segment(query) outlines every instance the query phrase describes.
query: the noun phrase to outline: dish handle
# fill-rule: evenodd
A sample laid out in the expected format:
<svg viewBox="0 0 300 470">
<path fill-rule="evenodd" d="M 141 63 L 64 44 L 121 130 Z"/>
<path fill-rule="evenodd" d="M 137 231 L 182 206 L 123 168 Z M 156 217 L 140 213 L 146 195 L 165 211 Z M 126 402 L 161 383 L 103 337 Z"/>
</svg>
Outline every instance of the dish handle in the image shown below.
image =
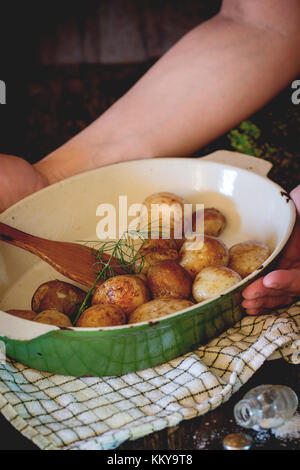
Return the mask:
<svg viewBox="0 0 300 470">
<path fill-rule="evenodd" d="M 261 158 L 259 158 L 242 153 L 225 150 L 219 150 L 201 158 L 201 160 L 206 160 L 219 163 L 227 164 L 243 169 L 250 171 L 261 176 L 266 177 L 271 169 L 273 165 L 269 162 Z"/>
</svg>

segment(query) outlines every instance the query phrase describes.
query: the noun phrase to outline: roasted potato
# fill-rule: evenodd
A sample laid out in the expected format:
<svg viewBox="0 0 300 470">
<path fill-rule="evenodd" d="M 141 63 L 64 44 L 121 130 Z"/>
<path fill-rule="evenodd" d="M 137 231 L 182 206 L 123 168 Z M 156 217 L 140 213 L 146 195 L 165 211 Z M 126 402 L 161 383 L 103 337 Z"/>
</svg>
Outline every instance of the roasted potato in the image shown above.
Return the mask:
<svg viewBox="0 0 300 470">
<path fill-rule="evenodd" d="M 14 316 L 18 316 L 17 317 L 29 320 L 34 320 L 37 315 L 37 313 L 31 310 L 17 310 L 11 309 L 13 310 L 7 310 L 6 313 L 8 313 Z"/>
<path fill-rule="evenodd" d="M 176 244 L 180 247 L 182 243 L 184 222 L 184 200 L 180 197 L 172 193 L 166 192 L 160 192 L 151 195 L 143 201 L 144 210 L 146 207 L 146 212 L 141 212 L 139 228 L 142 230 L 147 230 L 166 234 L 170 233 L 170 239 L 180 235 L 180 239 L 176 239 Z M 150 212 L 152 208 L 154 212 Z"/>
<path fill-rule="evenodd" d="M 173 313 L 177 311 L 182 310 L 194 305 L 193 303 L 188 300 L 168 297 L 152 300 L 142 305 L 130 314 L 128 324 L 136 323 L 146 321 L 151 321 L 159 318 Z"/>
<path fill-rule="evenodd" d="M 154 265 L 159 262 L 166 260 L 178 260 L 179 254 L 176 248 L 176 244 L 174 240 L 168 239 L 148 239 L 150 240 L 145 240 L 141 247 L 137 253 L 134 268 L 135 272 L 140 274 L 147 274 L 150 266 Z"/>
<path fill-rule="evenodd" d="M 163 261 L 150 267 L 148 271 L 148 284 L 153 298 L 169 296 L 176 298 L 188 299 L 191 293 L 192 279 L 186 270 L 175 261 Z"/>
<path fill-rule="evenodd" d="M 218 237 L 224 229 L 226 224 L 226 218 L 218 209 L 214 208 L 206 208 L 203 210 L 204 226 L 204 234 L 209 236 Z M 197 211 L 192 214 L 192 229 L 195 234 L 196 228 L 196 221 Z"/>
<path fill-rule="evenodd" d="M 33 296 L 32 301 L 32 310 L 39 313 L 45 310 L 56 310 L 70 317 L 73 315 L 76 305 L 82 303 L 86 295 L 85 292 L 69 283 L 57 280 L 53 280 L 44 283 L 38 287 Z"/>
<path fill-rule="evenodd" d="M 214 267 L 216 266 L 212 266 L 203 269 L 198 273 L 193 283 L 192 289 L 193 297 L 197 302 L 201 302 L 217 295 L 228 289 L 236 284 L 241 281 L 241 276 L 234 271 L 226 267 L 222 266 Z"/>
<path fill-rule="evenodd" d="M 141 273 L 136 273 L 135 276 L 136 276 L 144 282 L 147 283 L 147 278 L 146 274 L 139 272 Z"/>
<path fill-rule="evenodd" d="M 199 243 L 195 238 L 195 241 L 186 241 L 183 245 L 180 251 L 180 264 L 190 275 L 194 279 L 199 272 L 204 268 L 210 266 L 227 266 L 229 256 L 228 253 L 228 249 L 222 241 L 216 238 L 208 236 L 204 236 L 203 244 L 202 248 L 198 248 Z"/>
<path fill-rule="evenodd" d="M 145 283 L 137 275 L 128 275 L 119 275 L 108 279 L 103 284 L 96 288 L 92 300 L 92 305 L 101 304 L 112 304 L 118 306 L 128 315 L 139 306 L 149 300 L 149 292 Z"/>
<path fill-rule="evenodd" d="M 36 322 L 53 325 L 61 327 L 69 327 L 73 326 L 68 316 L 54 309 L 50 309 L 41 312 L 35 317 L 34 321 Z"/>
<path fill-rule="evenodd" d="M 121 325 L 126 323 L 127 318 L 125 314 L 118 306 L 111 304 L 96 304 L 85 310 L 80 317 L 75 327 L 103 327 Z"/>
<path fill-rule="evenodd" d="M 260 266 L 261 266 L 268 257 L 270 253 L 269 249 L 266 244 L 256 241 L 250 240 L 236 244 L 230 248 L 229 253 L 229 262 L 228 267 L 240 274 L 241 277 L 244 278 L 248 276 Z"/>
</svg>

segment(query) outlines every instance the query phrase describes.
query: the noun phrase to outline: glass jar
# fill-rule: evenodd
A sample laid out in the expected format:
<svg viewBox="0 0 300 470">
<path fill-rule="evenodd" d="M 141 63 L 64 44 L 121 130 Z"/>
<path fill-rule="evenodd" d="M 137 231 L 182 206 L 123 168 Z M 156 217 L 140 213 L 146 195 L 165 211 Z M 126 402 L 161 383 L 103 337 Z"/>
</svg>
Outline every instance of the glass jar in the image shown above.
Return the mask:
<svg viewBox="0 0 300 470">
<path fill-rule="evenodd" d="M 296 394 L 290 387 L 279 385 L 261 385 L 250 390 L 234 407 L 234 414 L 236 422 L 241 426 L 248 428 L 253 428 L 257 426 L 267 429 L 271 428 L 275 428 L 281 425 L 293 416 L 298 406 L 298 399 Z"/>
</svg>

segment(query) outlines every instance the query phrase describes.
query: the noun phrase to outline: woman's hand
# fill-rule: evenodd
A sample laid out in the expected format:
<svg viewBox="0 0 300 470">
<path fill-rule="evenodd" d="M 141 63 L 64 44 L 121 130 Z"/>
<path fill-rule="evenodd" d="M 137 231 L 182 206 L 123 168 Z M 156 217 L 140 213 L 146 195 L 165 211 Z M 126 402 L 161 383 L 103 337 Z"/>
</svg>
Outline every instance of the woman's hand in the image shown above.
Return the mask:
<svg viewBox="0 0 300 470">
<path fill-rule="evenodd" d="M 280 258 L 278 269 L 255 281 L 243 291 L 243 295 L 244 299 L 242 305 L 248 314 L 253 315 L 267 313 L 268 310 L 292 303 L 294 297 L 300 296 L 300 184 L 292 191 L 290 195 L 295 203 L 298 215 L 295 227 L 289 241 Z"/>
<path fill-rule="evenodd" d="M 48 185 L 47 178 L 36 170 L 34 167 L 21 158 L 14 156 L 0 154 L 0 213 L 19 200 L 40 189 Z"/>
</svg>

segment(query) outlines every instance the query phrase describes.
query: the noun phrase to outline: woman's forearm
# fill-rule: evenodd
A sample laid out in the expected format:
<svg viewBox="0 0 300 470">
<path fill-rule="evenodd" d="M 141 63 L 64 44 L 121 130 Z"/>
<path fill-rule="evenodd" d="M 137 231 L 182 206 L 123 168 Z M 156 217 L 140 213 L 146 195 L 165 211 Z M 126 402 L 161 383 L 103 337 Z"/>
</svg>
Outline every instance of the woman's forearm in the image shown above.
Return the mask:
<svg viewBox="0 0 300 470">
<path fill-rule="evenodd" d="M 159 156 L 182 156 L 190 154 L 229 129 L 254 112 L 262 106 L 292 80 L 299 70 L 299 45 L 296 35 L 284 34 L 268 27 L 257 26 L 221 13 L 212 19 L 195 28 L 184 37 L 172 48 L 119 100 L 91 125 L 64 145 L 36 164 L 36 168 L 52 183 L 76 173 L 118 161 Z"/>
</svg>

